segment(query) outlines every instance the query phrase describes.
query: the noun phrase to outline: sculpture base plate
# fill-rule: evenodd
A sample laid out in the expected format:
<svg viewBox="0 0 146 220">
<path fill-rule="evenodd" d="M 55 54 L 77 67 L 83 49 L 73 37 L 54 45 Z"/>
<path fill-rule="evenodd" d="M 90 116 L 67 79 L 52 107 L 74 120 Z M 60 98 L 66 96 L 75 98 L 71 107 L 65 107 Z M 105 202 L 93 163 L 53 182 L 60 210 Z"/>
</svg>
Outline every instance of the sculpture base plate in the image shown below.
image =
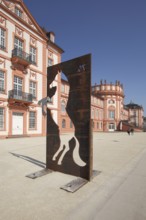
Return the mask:
<svg viewBox="0 0 146 220">
<path fill-rule="evenodd" d="M 61 187 L 60 188 L 68 192 L 72 192 L 72 193 L 76 191 L 80 188 L 87 183 L 88 183 L 88 180 L 86 180 L 82 178 L 79 177 L 73 180 L 67 184 Z"/>
<path fill-rule="evenodd" d="M 88 180 L 87 180 L 79 177 L 75 179 L 65 185 L 61 187 L 60 188 L 68 192 L 72 192 L 73 193 L 75 192 L 87 183 L 88 183 Z M 96 176 L 100 174 L 102 172 L 100 171 L 93 170 L 92 177 L 92 179 Z"/>
<path fill-rule="evenodd" d="M 40 177 L 53 172 L 52 170 L 48 169 L 42 169 L 42 170 L 32 173 L 28 175 L 25 176 L 27 177 L 33 179 Z"/>
</svg>

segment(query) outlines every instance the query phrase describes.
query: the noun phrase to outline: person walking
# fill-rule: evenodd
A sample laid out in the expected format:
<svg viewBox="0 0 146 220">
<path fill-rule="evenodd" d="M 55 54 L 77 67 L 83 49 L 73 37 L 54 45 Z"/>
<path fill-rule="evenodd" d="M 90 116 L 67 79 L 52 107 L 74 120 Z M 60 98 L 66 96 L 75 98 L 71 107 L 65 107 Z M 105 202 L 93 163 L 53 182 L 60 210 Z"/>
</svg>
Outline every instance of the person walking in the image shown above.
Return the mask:
<svg viewBox="0 0 146 220">
<path fill-rule="evenodd" d="M 134 132 L 134 129 L 132 127 L 130 132 L 133 136 Z"/>
<path fill-rule="evenodd" d="M 130 135 L 131 131 L 129 128 L 127 131 L 128 135 Z"/>
</svg>

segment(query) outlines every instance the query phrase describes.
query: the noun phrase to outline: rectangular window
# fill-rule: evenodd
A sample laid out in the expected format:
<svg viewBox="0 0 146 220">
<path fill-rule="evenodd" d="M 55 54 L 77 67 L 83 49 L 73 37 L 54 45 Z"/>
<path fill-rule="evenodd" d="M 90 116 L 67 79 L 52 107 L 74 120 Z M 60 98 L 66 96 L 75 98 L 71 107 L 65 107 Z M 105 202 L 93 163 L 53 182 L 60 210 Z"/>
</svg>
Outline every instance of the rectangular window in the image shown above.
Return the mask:
<svg viewBox="0 0 146 220">
<path fill-rule="evenodd" d="M 1 69 L 0 72 L 0 93 L 6 92 L 5 91 L 5 76 L 3 71 Z"/>
<path fill-rule="evenodd" d="M 15 36 L 14 44 L 14 48 L 16 48 L 20 51 L 23 51 L 23 41 L 16 37 Z"/>
<path fill-rule="evenodd" d="M 115 117 L 115 111 L 109 111 L 109 117 L 110 119 L 114 119 Z"/>
<path fill-rule="evenodd" d="M 30 49 L 31 62 L 32 64 L 36 64 L 36 48 L 35 48 L 31 46 Z"/>
<path fill-rule="evenodd" d="M 21 10 L 19 8 L 15 7 L 15 13 L 17 16 L 22 18 L 22 14 L 23 14 Z"/>
<path fill-rule="evenodd" d="M 0 108 L 0 130 L 4 130 L 4 109 L 2 108 Z"/>
<path fill-rule="evenodd" d="M 30 93 L 31 95 L 32 93 L 33 98 L 36 99 L 36 82 L 30 81 L 29 89 Z"/>
<path fill-rule="evenodd" d="M 109 130 L 114 130 L 115 129 L 115 125 L 112 123 L 110 123 L 109 126 Z"/>
<path fill-rule="evenodd" d="M 14 83 L 13 81 L 14 85 L 14 98 L 18 99 L 22 99 L 22 88 L 23 82 L 22 78 L 18 77 L 19 76 L 14 76 Z"/>
<path fill-rule="evenodd" d="M 6 31 L 2 28 L 0 28 L 0 49 L 5 50 L 6 48 Z"/>
<path fill-rule="evenodd" d="M 22 91 L 22 87 L 23 81 L 21 77 L 15 76 L 14 77 L 14 90 L 21 91 Z"/>
<path fill-rule="evenodd" d="M 29 112 L 29 128 L 31 129 L 35 129 L 36 127 L 36 112 Z"/>
</svg>

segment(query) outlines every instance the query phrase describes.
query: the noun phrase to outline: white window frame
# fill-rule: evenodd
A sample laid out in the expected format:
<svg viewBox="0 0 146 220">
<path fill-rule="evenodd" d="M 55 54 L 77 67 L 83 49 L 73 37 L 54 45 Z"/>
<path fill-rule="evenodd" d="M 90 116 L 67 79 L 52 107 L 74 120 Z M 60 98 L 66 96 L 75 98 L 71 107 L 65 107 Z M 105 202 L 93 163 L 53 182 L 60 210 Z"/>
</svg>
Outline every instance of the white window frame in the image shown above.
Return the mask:
<svg viewBox="0 0 146 220">
<path fill-rule="evenodd" d="M 115 130 L 115 124 L 113 123 L 109 123 L 108 128 L 109 126 L 109 130 Z"/>
<path fill-rule="evenodd" d="M 0 27 L 0 49 L 5 50 L 6 48 L 6 30 Z"/>
<path fill-rule="evenodd" d="M 4 130 L 4 108 L 1 108 L 0 106 L 0 130 Z"/>
<path fill-rule="evenodd" d="M 31 95 L 32 93 L 33 98 L 36 99 L 36 90 L 37 86 L 36 82 L 32 81 L 30 81 L 29 86 L 29 91 Z"/>
<path fill-rule="evenodd" d="M 35 130 L 36 128 L 36 112 L 32 111 L 30 111 L 29 114 L 29 129 Z"/>
<path fill-rule="evenodd" d="M 1 70 L 0 71 L 0 93 L 3 92 L 1 93 L 5 92 L 5 72 Z"/>
<path fill-rule="evenodd" d="M 35 47 L 31 46 L 30 45 L 30 49 L 31 63 L 35 65 L 36 65 L 36 57 L 37 51 Z"/>
<path fill-rule="evenodd" d="M 23 41 L 20 39 L 16 37 L 15 36 L 14 43 L 14 48 L 16 48 L 20 51 L 22 52 L 23 50 Z"/>
<path fill-rule="evenodd" d="M 23 78 L 19 77 L 15 75 L 14 78 L 13 85 L 14 83 L 14 98 L 18 99 L 22 99 L 23 93 L 22 95 L 23 83 Z"/>
<path fill-rule="evenodd" d="M 115 117 L 115 110 L 109 110 L 109 117 L 110 119 L 114 119 Z"/>
<path fill-rule="evenodd" d="M 14 78 L 14 83 L 13 81 L 14 85 L 14 90 L 21 91 L 22 93 L 23 83 L 23 79 L 20 77 L 15 75 Z"/>
</svg>

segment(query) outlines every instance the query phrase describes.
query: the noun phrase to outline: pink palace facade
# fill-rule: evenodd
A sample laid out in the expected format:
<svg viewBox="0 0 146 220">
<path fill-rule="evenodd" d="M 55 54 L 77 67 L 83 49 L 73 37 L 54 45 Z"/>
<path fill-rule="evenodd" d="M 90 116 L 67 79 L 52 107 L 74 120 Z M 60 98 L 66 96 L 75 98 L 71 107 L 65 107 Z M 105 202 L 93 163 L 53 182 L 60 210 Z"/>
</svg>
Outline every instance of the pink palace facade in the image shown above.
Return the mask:
<svg viewBox="0 0 146 220">
<path fill-rule="evenodd" d="M 136 132 L 137 131 L 141 131 L 143 127 L 143 107 L 133 103 L 127 104 L 129 105 L 124 105 L 124 94 L 123 85 L 118 81 L 115 82 L 115 84 L 111 83 L 107 83 L 106 80 L 105 81 L 101 81 L 99 85 L 96 85 L 92 86 L 91 105 L 91 117 L 93 125 L 93 131 L 97 132 L 104 131 L 106 132 L 111 131 L 126 131 L 131 128 L 134 128 Z M 61 123 L 60 127 L 62 132 L 66 132 L 73 131 L 73 126 L 66 112 L 65 107 L 67 103 L 69 88 L 67 81 L 63 80 L 62 79 L 61 90 Z"/>
<path fill-rule="evenodd" d="M 47 67 L 61 62 L 61 56 L 64 51 L 55 42 L 55 34 L 52 32 L 48 32 L 43 28 L 40 27 L 22 0 L 1 0 L 0 3 L 0 84 L 0 138 L 4 138 L 22 136 L 46 136 L 46 115 L 42 113 L 42 105 L 47 105 L 51 110 L 53 118 L 60 128 L 60 133 L 72 132 L 74 128 L 72 123 L 66 113 L 65 109 L 68 97 L 69 89 L 68 81 L 61 79 L 61 74 L 57 75 L 52 85 L 53 86 L 57 86 L 57 91 L 54 97 L 46 103 L 47 89 Z M 91 104 L 91 116 L 93 123 L 93 131 L 107 131 L 126 130 L 130 127 L 135 127 L 136 130 L 141 130 L 143 125 L 143 107 L 133 103 L 124 106 L 124 92 L 123 87 L 118 80 L 114 84 L 101 81 L 99 85 L 92 86 Z"/>
</svg>

